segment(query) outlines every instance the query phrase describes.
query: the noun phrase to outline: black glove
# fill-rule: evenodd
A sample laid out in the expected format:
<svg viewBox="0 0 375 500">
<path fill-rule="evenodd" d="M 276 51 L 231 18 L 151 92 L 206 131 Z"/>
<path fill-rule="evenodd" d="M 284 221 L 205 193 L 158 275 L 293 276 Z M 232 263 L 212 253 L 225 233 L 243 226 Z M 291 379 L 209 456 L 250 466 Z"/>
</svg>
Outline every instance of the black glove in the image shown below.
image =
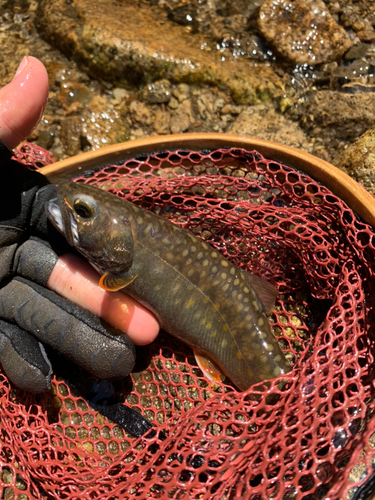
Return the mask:
<svg viewBox="0 0 375 500">
<path fill-rule="evenodd" d="M 45 202 L 56 195 L 56 189 L 40 173 L 30 171 L 18 162 L 10 160 L 13 153 L 0 142 L 0 332 L 0 362 L 9 379 L 19 387 L 32 392 L 39 393 L 50 389 L 52 368 L 42 344 L 50 346 L 99 378 L 118 378 L 127 376 L 133 368 L 135 360 L 135 348 L 129 337 L 110 326 L 91 313 L 62 298 L 44 287 L 59 256 L 70 249 L 61 235 L 52 227 L 45 215 Z"/>
</svg>

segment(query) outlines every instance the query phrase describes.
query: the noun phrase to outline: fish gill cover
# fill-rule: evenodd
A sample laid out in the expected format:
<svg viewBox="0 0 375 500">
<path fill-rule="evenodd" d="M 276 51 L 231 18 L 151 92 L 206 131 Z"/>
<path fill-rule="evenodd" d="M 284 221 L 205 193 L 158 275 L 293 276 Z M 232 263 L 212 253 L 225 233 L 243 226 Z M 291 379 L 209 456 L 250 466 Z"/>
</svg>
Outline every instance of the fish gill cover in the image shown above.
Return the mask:
<svg viewBox="0 0 375 500">
<path fill-rule="evenodd" d="M 130 379 L 109 384 L 81 373 L 91 388 L 91 399 L 83 396 L 81 388 L 56 367 L 52 393 L 35 396 L 13 387 L 0 371 L 0 485 L 6 498 L 123 499 L 131 498 L 216 499 L 281 499 L 360 498 L 370 482 L 375 463 L 374 400 L 374 277 L 375 235 L 371 227 L 361 222 L 345 203 L 311 178 L 271 159 L 263 158 L 258 152 L 224 148 L 212 152 L 180 151 L 155 153 L 107 167 L 75 180 L 99 186 L 167 218 L 204 239 L 237 266 L 263 277 L 275 285 L 280 293 L 273 312 L 268 316 L 272 329 L 293 369 L 284 385 L 277 379 L 252 386 L 247 392 L 237 392 L 229 383 L 213 385 L 204 378 L 189 347 L 163 332 L 151 346 L 139 348 L 137 365 Z M 98 402 L 106 392 L 115 403 L 125 402 L 155 425 L 141 437 L 136 438 L 89 405 L 88 401 Z M 41 163 L 40 147 L 33 158 L 32 147 L 28 145 L 26 163 Z"/>
</svg>

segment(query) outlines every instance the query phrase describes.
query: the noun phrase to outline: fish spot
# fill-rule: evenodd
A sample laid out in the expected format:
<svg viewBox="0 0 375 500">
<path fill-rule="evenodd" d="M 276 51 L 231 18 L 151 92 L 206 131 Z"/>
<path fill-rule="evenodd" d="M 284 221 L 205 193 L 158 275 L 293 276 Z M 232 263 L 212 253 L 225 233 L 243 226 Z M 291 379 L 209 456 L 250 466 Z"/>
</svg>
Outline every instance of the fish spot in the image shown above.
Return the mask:
<svg viewBox="0 0 375 500">
<path fill-rule="evenodd" d="M 195 252 L 196 250 L 196 245 L 195 247 L 194 245 L 190 247 L 191 252 Z"/>
<path fill-rule="evenodd" d="M 227 291 L 229 287 L 229 286 L 228 282 L 227 284 L 225 284 L 222 288 L 223 291 Z"/>
<path fill-rule="evenodd" d="M 167 252 L 166 255 L 166 259 L 169 260 L 173 260 L 174 258 L 174 254 L 171 252 Z"/>
<path fill-rule="evenodd" d="M 206 267 L 206 265 L 207 267 L 209 263 L 208 259 L 205 259 L 202 263 L 202 265 Z"/>
<path fill-rule="evenodd" d="M 221 343 L 222 348 L 225 348 L 227 346 L 227 342 L 224 338 Z"/>
<path fill-rule="evenodd" d="M 237 291 L 235 290 L 234 289 L 231 295 L 232 295 L 232 298 L 235 298 L 237 295 Z"/>
<path fill-rule="evenodd" d="M 279 367 L 275 367 L 273 371 L 274 376 L 276 376 L 280 375 L 281 371 Z"/>
<path fill-rule="evenodd" d="M 273 345 L 269 343 L 266 345 L 266 347 L 267 351 L 272 352 L 273 350 Z"/>
<path fill-rule="evenodd" d="M 236 356 L 237 359 L 240 360 L 242 359 L 242 355 L 240 351 L 237 351 Z"/>
<path fill-rule="evenodd" d="M 217 332 L 216 331 L 212 331 L 210 334 L 210 337 L 214 338 L 216 336 Z"/>
<path fill-rule="evenodd" d="M 196 257 L 198 260 L 202 258 L 203 256 L 203 252 L 199 252 Z"/>
<path fill-rule="evenodd" d="M 222 328 L 222 331 L 225 332 L 229 330 L 229 328 L 227 324 L 224 324 Z"/>
<path fill-rule="evenodd" d="M 211 329 L 212 327 L 212 321 L 209 321 L 206 326 L 207 326 L 207 329 Z"/>
<path fill-rule="evenodd" d="M 213 273 L 216 273 L 218 269 L 217 266 L 213 266 L 211 269 L 212 274 Z"/>
<path fill-rule="evenodd" d="M 278 354 L 274 356 L 274 360 L 277 362 L 280 362 L 281 360 L 281 356 Z"/>
<path fill-rule="evenodd" d="M 213 258 L 217 258 L 218 256 L 218 254 L 214 251 L 212 252 L 211 253 L 211 257 Z"/>
<path fill-rule="evenodd" d="M 235 275 L 236 273 L 236 268 L 234 267 L 233 266 L 230 270 L 230 274 Z"/>
<path fill-rule="evenodd" d="M 203 300 L 204 305 L 205 304 L 209 302 L 210 301 L 209 297 L 205 296 Z"/>
<path fill-rule="evenodd" d="M 168 245 L 170 243 L 170 239 L 168 237 L 164 237 L 162 240 L 162 243 L 166 245 Z"/>
<path fill-rule="evenodd" d="M 253 375 L 252 371 L 249 369 L 246 370 L 246 371 L 249 376 L 252 377 Z"/>
<path fill-rule="evenodd" d="M 246 294 L 250 292 L 249 288 L 245 286 L 243 290 L 245 292 L 243 293 L 247 293 Z"/>
<path fill-rule="evenodd" d="M 206 276 L 207 275 L 206 271 L 203 270 L 200 275 L 200 278 L 203 280 Z"/>
<path fill-rule="evenodd" d="M 226 267 L 230 266 L 229 265 L 228 261 L 224 260 L 221 261 L 221 266 Z"/>
<path fill-rule="evenodd" d="M 205 326 L 206 322 L 206 318 L 203 318 L 201 321 L 201 326 Z"/>
<path fill-rule="evenodd" d="M 240 281 L 237 277 L 234 281 L 234 285 L 237 286 L 239 285 Z"/>
<path fill-rule="evenodd" d="M 193 262 L 191 258 L 188 258 L 186 261 L 186 265 L 189 265 Z"/>
<path fill-rule="evenodd" d="M 195 303 L 194 299 L 193 298 L 189 298 L 185 304 L 185 308 L 188 309 L 190 309 Z"/>
<path fill-rule="evenodd" d="M 239 295 L 238 293 L 238 300 L 242 300 L 243 296 L 244 295 L 240 293 Z"/>
<path fill-rule="evenodd" d="M 246 321 L 251 321 L 253 318 L 251 314 L 247 314 L 245 318 Z"/>
<path fill-rule="evenodd" d="M 259 307 L 257 301 L 253 301 L 252 304 L 255 310 L 255 311 L 259 311 Z"/>
<path fill-rule="evenodd" d="M 138 216 L 137 219 L 138 224 L 140 224 L 140 225 L 144 223 L 144 218 L 142 216 Z"/>
<path fill-rule="evenodd" d="M 188 255 L 189 251 L 186 249 L 182 252 L 182 256 L 185 257 Z"/>
<path fill-rule="evenodd" d="M 174 286 L 173 291 L 175 294 L 180 288 L 180 283 L 178 283 Z"/>
<path fill-rule="evenodd" d="M 187 276 L 190 277 L 192 277 L 195 271 L 194 268 L 190 268 L 187 272 Z"/>
<path fill-rule="evenodd" d="M 222 274 L 221 272 L 221 277 L 224 281 L 227 277 L 227 274 L 223 272 Z"/>
<path fill-rule="evenodd" d="M 262 327 L 264 324 L 264 320 L 261 316 L 258 320 L 258 326 Z"/>
<path fill-rule="evenodd" d="M 200 318 L 201 314 L 199 310 L 195 312 L 193 316 L 193 318 L 194 320 L 198 320 Z"/>
<path fill-rule="evenodd" d="M 250 307 L 248 306 L 244 307 L 243 310 L 244 312 L 248 312 L 250 309 Z"/>
</svg>

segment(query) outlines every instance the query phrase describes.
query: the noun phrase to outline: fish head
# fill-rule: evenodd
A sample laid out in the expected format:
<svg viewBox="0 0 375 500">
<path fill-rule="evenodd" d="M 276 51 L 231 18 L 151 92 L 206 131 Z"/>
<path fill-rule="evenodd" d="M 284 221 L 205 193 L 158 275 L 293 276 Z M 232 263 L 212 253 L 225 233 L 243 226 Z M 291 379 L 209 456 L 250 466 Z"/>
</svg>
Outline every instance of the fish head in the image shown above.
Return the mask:
<svg viewBox="0 0 375 500">
<path fill-rule="evenodd" d="M 84 184 L 66 181 L 57 186 L 57 197 L 47 202 L 46 207 L 47 217 L 52 223 L 65 237 L 70 245 L 77 249 L 90 262 L 92 266 L 100 272 L 107 272 L 120 273 L 127 270 L 131 265 L 133 258 L 133 240 L 132 229 L 123 207 L 119 202 L 119 198 L 98 188 Z"/>
</svg>

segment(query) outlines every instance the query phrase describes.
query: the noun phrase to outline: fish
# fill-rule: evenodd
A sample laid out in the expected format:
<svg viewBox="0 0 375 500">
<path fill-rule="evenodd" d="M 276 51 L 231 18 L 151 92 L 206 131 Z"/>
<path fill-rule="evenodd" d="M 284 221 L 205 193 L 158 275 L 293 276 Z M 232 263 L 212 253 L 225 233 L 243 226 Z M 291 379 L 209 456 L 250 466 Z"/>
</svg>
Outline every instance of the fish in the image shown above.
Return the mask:
<svg viewBox="0 0 375 500">
<path fill-rule="evenodd" d="M 166 219 L 101 189 L 87 184 L 65 181 L 57 186 L 57 196 L 46 203 L 47 217 L 65 237 L 70 245 L 80 252 L 101 275 L 99 284 L 103 289 L 113 291 L 122 290 L 154 313 L 163 329 L 192 347 L 200 366 L 214 373 L 218 370 L 230 379 L 240 391 L 246 390 L 253 384 L 287 374 L 291 368 L 272 332 L 265 313 L 273 307 L 278 292 L 274 286 L 262 278 L 238 268 L 205 241 Z"/>
</svg>

